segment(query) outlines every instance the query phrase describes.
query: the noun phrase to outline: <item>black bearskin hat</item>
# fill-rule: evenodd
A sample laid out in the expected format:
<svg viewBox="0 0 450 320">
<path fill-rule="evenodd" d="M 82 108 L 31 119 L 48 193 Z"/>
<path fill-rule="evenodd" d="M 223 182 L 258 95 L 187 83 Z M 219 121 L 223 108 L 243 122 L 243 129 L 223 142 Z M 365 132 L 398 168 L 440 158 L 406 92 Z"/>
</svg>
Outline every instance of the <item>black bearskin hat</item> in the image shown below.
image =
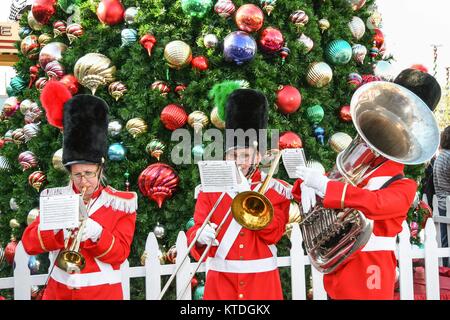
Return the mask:
<svg viewBox="0 0 450 320">
<path fill-rule="evenodd" d="M 427 104 L 431 111 L 434 111 L 441 97 L 441 88 L 439 84 L 435 78 L 428 73 L 415 69 L 410 68 L 404 70 L 398 75 L 394 81 L 394 83 L 398 84 L 408 89 L 414 93 L 418 96 Z"/>
<path fill-rule="evenodd" d="M 263 93 L 253 89 L 237 89 L 232 92 L 228 98 L 226 106 L 226 112 L 225 129 L 241 129 L 245 132 L 247 130 L 254 129 L 257 135 L 257 140 L 259 137 L 259 129 L 266 129 L 268 124 L 268 102 Z M 237 147 L 248 147 L 253 145 L 253 141 L 246 139 L 244 145 L 235 138 L 234 141 L 226 141 L 226 150 Z"/>
<path fill-rule="evenodd" d="M 68 166 L 78 163 L 86 163 L 101 164 L 105 162 L 107 151 L 108 105 L 104 100 L 95 96 L 87 94 L 81 94 L 73 97 L 64 104 L 64 110 L 63 123 L 64 127 L 63 152 L 63 165 Z"/>
</svg>

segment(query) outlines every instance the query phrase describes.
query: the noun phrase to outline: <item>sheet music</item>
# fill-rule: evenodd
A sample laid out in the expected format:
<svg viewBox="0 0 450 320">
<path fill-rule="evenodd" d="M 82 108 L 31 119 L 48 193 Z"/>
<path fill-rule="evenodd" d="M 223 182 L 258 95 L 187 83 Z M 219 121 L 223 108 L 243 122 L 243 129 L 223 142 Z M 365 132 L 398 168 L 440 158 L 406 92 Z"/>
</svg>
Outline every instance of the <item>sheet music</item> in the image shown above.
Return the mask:
<svg viewBox="0 0 450 320">
<path fill-rule="evenodd" d="M 244 187 L 241 185 L 249 182 L 245 179 L 241 179 L 235 161 L 199 161 L 198 163 L 202 187 L 201 188 L 203 192 L 239 192 Z"/>
<path fill-rule="evenodd" d="M 40 197 L 40 230 L 51 230 L 67 228 L 73 228 L 78 227 L 79 223 L 80 195 L 74 194 L 72 195 L 57 195 L 46 197 Z"/>
<path fill-rule="evenodd" d="M 293 179 L 298 177 L 295 173 L 298 166 L 306 166 L 306 161 L 304 152 L 303 148 L 288 148 L 282 150 L 282 156 L 283 164 L 288 174 L 289 178 Z"/>
</svg>

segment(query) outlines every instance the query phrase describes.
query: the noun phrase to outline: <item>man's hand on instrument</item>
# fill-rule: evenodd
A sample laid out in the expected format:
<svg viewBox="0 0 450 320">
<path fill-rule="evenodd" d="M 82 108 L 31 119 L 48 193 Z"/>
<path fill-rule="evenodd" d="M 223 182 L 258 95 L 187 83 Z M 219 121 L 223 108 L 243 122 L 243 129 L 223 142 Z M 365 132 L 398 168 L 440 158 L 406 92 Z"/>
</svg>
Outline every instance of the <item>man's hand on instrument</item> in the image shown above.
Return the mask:
<svg viewBox="0 0 450 320">
<path fill-rule="evenodd" d="M 296 172 L 297 176 L 303 180 L 303 184 L 314 189 L 315 189 L 317 195 L 323 198 L 325 195 L 327 186 L 329 179 L 325 176 L 319 171 L 315 169 L 309 168 L 302 166 L 298 166 Z"/>
<path fill-rule="evenodd" d="M 208 223 L 204 228 L 198 238 L 197 241 L 200 245 L 208 245 L 212 240 L 213 242 L 212 246 L 218 246 L 219 242 L 216 238 L 216 231 L 217 225 L 213 223 Z M 196 231 L 198 232 L 197 233 L 201 230 L 200 229 Z"/>
<path fill-rule="evenodd" d="M 101 235 L 103 228 L 101 225 L 94 220 L 90 218 L 88 218 L 84 227 L 83 233 L 82 236 L 81 241 L 87 241 L 85 240 L 90 239 L 94 242 L 96 242 Z"/>
<path fill-rule="evenodd" d="M 305 214 L 309 212 L 316 204 L 316 190 L 308 186 L 303 182 L 300 186 L 301 192 L 301 202 L 303 211 Z"/>
</svg>

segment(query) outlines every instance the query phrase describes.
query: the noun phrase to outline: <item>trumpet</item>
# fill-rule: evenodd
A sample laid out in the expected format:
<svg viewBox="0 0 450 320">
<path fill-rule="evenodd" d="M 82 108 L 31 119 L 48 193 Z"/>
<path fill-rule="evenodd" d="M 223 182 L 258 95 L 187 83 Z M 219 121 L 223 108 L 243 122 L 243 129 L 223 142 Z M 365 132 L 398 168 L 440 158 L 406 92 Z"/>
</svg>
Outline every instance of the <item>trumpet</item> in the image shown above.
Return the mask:
<svg viewBox="0 0 450 320">
<path fill-rule="evenodd" d="M 66 238 L 64 248 L 58 255 L 56 261 L 57 266 L 63 270 L 70 274 L 79 273 L 83 270 L 86 264 L 85 258 L 83 256 L 79 251 L 81 240 L 82 235 L 86 224 L 87 218 L 87 210 L 82 201 L 80 201 L 81 211 L 81 221 L 80 225 L 78 229 L 71 229 L 68 237 Z M 81 199 L 83 198 L 86 191 L 88 187 L 83 187 L 81 195 Z"/>
</svg>

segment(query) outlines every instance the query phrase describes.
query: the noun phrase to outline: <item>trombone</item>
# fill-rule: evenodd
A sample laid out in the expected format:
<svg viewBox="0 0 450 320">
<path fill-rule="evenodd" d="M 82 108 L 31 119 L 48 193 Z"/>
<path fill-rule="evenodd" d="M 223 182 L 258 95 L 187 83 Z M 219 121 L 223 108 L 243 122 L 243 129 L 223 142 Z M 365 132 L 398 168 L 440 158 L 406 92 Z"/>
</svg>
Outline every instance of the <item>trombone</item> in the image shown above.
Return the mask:
<svg viewBox="0 0 450 320">
<path fill-rule="evenodd" d="M 264 194 L 267 190 L 270 181 L 278 165 L 281 155 L 281 151 L 277 150 L 277 154 L 263 183 L 258 192 L 252 190 L 239 193 L 233 200 L 231 205 L 226 214 L 219 225 L 216 230 L 216 237 L 231 213 L 237 222 L 244 227 L 251 230 L 259 230 L 265 228 L 272 221 L 274 212 L 273 206 L 268 198 Z M 169 279 L 160 294 L 159 299 L 163 297 L 173 279 L 184 262 L 206 224 L 209 223 L 211 217 L 225 193 L 222 194 L 209 213 L 196 236 L 191 243 L 186 254 L 183 259 Z M 196 272 L 212 246 L 213 241 L 211 241 L 204 250 L 202 255 L 195 266 L 194 270 L 191 274 L 190 278 L 180 295 L 183 296 Z M 257 170 L 253 170 L 253 173 Z"/>
<path fill-rule="evenodd" d="M 56 261 L 57 266 L 63 270 L 70 274 L 79 273 L 83 270 L 86 264 L 85 258 L 81 254 L 79 251 L 81 240 L 82 235 L 86 224 L 88 213 L 87 215 L 87 210 L 83 202 L 84 201 L 80 201 L 81 218 L 81 222 L 77 232 L 76 229 L 71 229 L 69 234 L 65 241 L 64 249 L 58 254 Z M 83 187 L 81 195 L 81 199 L 83 199 L 85 193 L 88 187 Z M 72 241 L 70 244 L 70 239 Z"/>
</svg>

